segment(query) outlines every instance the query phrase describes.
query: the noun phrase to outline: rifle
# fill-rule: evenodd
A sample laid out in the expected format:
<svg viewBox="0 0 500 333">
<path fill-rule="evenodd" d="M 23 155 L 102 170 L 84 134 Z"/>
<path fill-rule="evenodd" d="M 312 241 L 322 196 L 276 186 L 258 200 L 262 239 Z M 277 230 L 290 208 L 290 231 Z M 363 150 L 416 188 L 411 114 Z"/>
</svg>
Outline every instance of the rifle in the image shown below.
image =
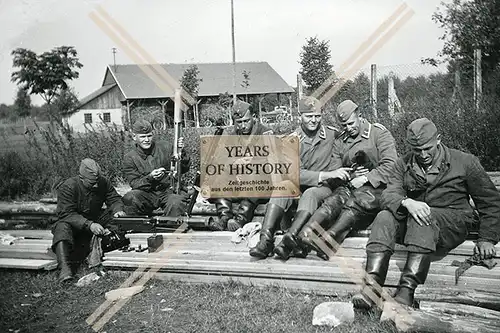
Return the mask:
<svg viewBox="0 0 500 333">
<path fill-rule="evenodd" d="M 168 232 L 172 232 L 178 229 L 178 227 L 185 223 L 190 227 L 194 229 L 204 229 L 208 228 L 209 224 L 213 222 L 214 218 L 209 216 L 192 217 L 184 216 L 175 217 L 163 216 L 126 216 L 124 217 L 117 217 L 113 219 L 113 224 L 119 227 L 120 230 L 125 233 L 147 233 Z"/>
<path fill-rule="evenodd" d="M 171 164 L 171 179 L 172 183 L 171 185 L 175 192 L 175 193 L 180 194 L 181 174 L 181 160 L 182 150 L 178 147 L 178 143 L 179 139 L 182 135 L 181 130 L 182 115 L 181 110 L 181 105 L 182 101 L 181 96 L 181 89 L 177 88 L 175 91 L 174 119 L 174 141 L 173 154 Z"/>
</svg>

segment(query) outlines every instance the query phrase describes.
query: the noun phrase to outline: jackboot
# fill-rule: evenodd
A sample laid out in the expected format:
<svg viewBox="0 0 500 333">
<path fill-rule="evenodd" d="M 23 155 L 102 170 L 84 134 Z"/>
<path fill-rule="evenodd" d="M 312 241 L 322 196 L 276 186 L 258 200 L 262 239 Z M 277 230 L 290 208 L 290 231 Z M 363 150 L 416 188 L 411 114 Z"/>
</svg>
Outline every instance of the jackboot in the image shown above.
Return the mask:
<svg viewBox="0 0 500 333">
<path fill-rule="evenodd" d="M 289 259 L 290 255 L 294 250 L 299 248 L 297 236 L 302 227 L 308 222 L 311 216 L 310 212 L 303 210 L 299 210 L 301 211 L 297 211 L 293 222 L 291 226 L 288 230 L 284 235 L 281 242 L 273 251 L 279 259 L 285 260 Z"/>
<path fill-rule="evenodd" d="M 300 245 L 307 253 L 312 249 L 316 248 L 312 236 L 315 235 L 320 238 L 320 233 L 316 232 L 313 228 L 315 224 L 319 225 L 322 229 L 327 230 L 334 224 L 341 212 L 343 207 L 347 201 L 351 194 L 350 190 L 345 187 L 338 187 L 332 195 L 325 200 L 321 207 L 317 209 L 304 227 L 303 227 L 298 236 Z"/>
<path fill-rule="evenodd" d="M 60 241 L 55 245 L 55 250 L 60 270 L 59 279 L 60 282 L 64 282 L 70 280 L 74 277 L 71 266 L 70 255 L 71 254 L 70 249 L 70 244 L 66 241 Z"/>
<path fill-rule="evenodd" d="M 381 296 L 381 289 L 384 285 L 387 275 L 390 260 L 392 253 L 388 250 L 383 252 L 368 252 L 366 265 L 365 267 L 366 275 L 363 279 L 362 290 L 353 296 L 352 300 L 354 308 L 369 310 L 375 306 L 378 302 L 378 299 L 374 300 L 369 297 L 372 291 L 379 299 Z M 366 293 L 365 289 L 369 289 L 370 293 Z M 372 281 L 367 277 L 371 277 Z"/>
<path fill-rule="evenodd" d="M 394 300 L 398 303 L 417 308 L 418 304 L 415 303 L 414 296 L 415 290 L 418 285 L 425 283 L 430 267 L 431 261 L 431 253 L 422 253 L 408 252 L 407 260 L 401 276 L 397 290 L 394 296 Z"/>
<path fill-rule="evenodd" d="M 232 206 L 232 202 L 227 199 L 220 198 L 214 200 L 215 202 L 218 219 L 213 219 L 216 220 L 209 225 L 210 230 L 215 231 L 225 231 L 227 228 L 227 224 L 229 220 L 233 218 Z"/>
<path fill-rule="evenodd" d="M 337 246 L 341 245 L 358 220 L 362 217 L 360 213 L 354 210 L 347 207 L 344 207 L 341 212 L 339 217 L 335 223 L 320 237 L 320 241 L 323 241 L 326 246 L 335 254 L 337 251 Z M 332 253 L 326 254 L 317 244 L 313 244 L 314 248 L 318 253 L 318 256 L 328 261 Z M 330 242 L 330 238 L 335 242 Z"/>
<path fill-rule="evenodd" d="M 227 230 L 231 231 L 235 231 L 242 227 L 246 224 L 252 221 L 254 216 L 254 211 L 256 207 L 255 203 L 248 200 L 241 200 L 238 211 L 235 215 L 234 219 L 229 220 L 227 226 Z"/>
<path fill-rule="evenodd" d="M 256 257 L 261 259 L 265 259 L 272 253 L 274 246 L 274 234 L 278 227 L 284 214 L 284 209 L 277 205 L 269 203 L 267 206 L 266 214 L 265 214 L 260 233 L 260 240 L 256 247 L 250 249 L 249 253 L 252 257 Z"/>
</svg>

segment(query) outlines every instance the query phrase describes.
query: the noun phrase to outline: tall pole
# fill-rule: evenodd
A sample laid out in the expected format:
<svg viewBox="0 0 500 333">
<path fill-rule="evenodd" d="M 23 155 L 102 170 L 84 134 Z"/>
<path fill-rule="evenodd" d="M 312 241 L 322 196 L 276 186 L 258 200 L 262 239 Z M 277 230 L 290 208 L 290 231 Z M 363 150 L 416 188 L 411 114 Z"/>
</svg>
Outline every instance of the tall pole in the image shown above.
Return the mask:
<svg viewBox="0 0 500 333">
<path fill-rule="evenodd" d="M 374 119 L 376 121 L 378 120 L 377 105 L 377 68 L 376 64 L 372 64 L 371 67 L 371 81 L 370 98 L 370 102 Z"/>
<path fill-rule="evenodd" d="M 475 49 L 474 52 L 474 99 L 476 111 L 480 111 L 480 105 L 482 97 L 482 81 L 481 58 L 482 54 L 480 49 Z"/>
<path fill-rule="evenodd" d="M 233 103 L 237 102 L 236 101 L 236 68 L 235 49 L 235 45 L 234 24 L 234 2 L 235 1 L 231 0 L 231 25 L 232 45 L 232 62 L 233 78 Z"/>
<path fill-rule="evenodd" d="M 116 73 L 116 56 L 115 58 L 116 52 L 116 48 L 113 47 L 112 49 L 113 55 L 113 62 L 114 70 Z"/>
</svg>

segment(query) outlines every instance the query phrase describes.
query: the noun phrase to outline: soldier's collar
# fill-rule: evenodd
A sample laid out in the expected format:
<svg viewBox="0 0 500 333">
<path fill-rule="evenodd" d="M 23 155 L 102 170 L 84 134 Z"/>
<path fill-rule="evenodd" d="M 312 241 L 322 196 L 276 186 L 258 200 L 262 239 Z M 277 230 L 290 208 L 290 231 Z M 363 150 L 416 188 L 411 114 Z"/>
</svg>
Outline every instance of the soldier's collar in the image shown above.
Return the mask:
<svg viewBox="0 0 500 333">
<path fill-rule="evenodd" d="M 365 119 L 361 119 L 360 131 L 361 137 L 365 139 L 369 139 L 372 125 L 366 120 Z"/>
</svg>

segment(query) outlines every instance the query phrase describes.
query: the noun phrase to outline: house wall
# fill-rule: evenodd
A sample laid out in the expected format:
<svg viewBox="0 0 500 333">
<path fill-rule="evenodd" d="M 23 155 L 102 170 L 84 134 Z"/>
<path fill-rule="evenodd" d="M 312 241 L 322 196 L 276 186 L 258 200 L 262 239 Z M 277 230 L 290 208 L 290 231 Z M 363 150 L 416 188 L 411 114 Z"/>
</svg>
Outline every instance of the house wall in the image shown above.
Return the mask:
<svg viewBox="0 0 500 333">
<path fill-rule="evenodd" d="M 93 99 L 86 104 L 82 105 L 82 109 L 114 109 L 121 108 L 121 104 L 120 100 L 124 100 L 124 97 L 120 90 L 118 86 L 114 87 L 105 93 Z"/>
<path fill-rule="evenodd" d="M 116 125 L 119 129 L 123 128 L 122 115 L 122 107 L 114 109 L 80 109 L 76 112 L 65 118 L 64 119 L 67 124 L 72 127 L 75 132 L 85 132 L 90 129 L 100 130 L 105 128 L 105 123 L 103 122 L 105 113 L 110 113 L 110 122 L 106 125 L 111 126 Z M 85 114 L 91 114 L 92 119 L 92 123 L 85 123 Z"/>
</svg>

